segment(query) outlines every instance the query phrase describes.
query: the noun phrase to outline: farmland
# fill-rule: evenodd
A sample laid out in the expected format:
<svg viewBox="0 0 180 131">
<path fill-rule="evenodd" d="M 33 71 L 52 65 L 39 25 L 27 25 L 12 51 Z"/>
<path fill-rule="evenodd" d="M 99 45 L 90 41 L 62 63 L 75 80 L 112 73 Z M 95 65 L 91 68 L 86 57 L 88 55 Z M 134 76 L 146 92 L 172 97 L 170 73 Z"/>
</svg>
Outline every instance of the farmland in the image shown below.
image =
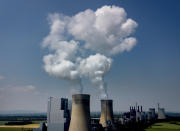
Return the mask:
<svg viewBox="0 0 180 131">
<path fill-rule="evenodd" d="M 146 131 L 179 131 L 180 129 L 180 122 L 176 121 L 172 121 L 168 122 L 159 122 L 152 125 L 152 126 L 145 130 Z"/>
<path fill-rule="evenodd" d="M 32 131 L 33 128 L 39 128 L 40 124 L 39 125 L 38 121 L 33 122 L 33 124 L 21 125 L 3 125 L 6 123 L 1 121 L 0 123 L 1 123 L 0 127 L 0 131 Z"/>
<path fill-rule="evenodd" d="M 32 129 L 28 129 L 20 128 L 0 128 L 0 131 L 32 131 Z"/>
</svg>

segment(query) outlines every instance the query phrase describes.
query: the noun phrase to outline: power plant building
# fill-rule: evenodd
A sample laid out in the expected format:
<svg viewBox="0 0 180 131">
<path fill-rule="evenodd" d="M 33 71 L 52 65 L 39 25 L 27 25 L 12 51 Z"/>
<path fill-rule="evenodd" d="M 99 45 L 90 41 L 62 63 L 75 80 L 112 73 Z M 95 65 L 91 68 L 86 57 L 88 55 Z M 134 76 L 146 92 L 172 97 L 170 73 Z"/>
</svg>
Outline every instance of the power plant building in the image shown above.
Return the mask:
<svg viewBox="0 0 180 131">
<path fill-rule="evenodd" d="M 165 111 L 164 108 L 158 108 L 158 119 L 166 119 Z"/>
<path fill-rule="evenodd" d="M 162 119 L 160 120 L 165 119 L 166 119 L 165 110 L 164 108 L 160 108 L 159 102 L 158 104 L 158 119 Z"/>
<path fill-rule="evenodd" d="M 48 102 L 47 117 L 47 131 L 66 131 L 68 126 L 68 122 L 70 119 L 70 112 L 68 108 L 68 99 L 64 98 L 60 98 L 50 97 Z"/>
<path fill-rule="evenodd" d="M 33 130 L 36 131 L 47 131 L 42 128 L 46 127 L 48 131 L 102 131 L 115 130 L 116 128 L 115 129 L 117 122 L 117 116 L 115 116 L 115 120 L 114 121 L 113 108 L 113 100 L 105 99 L 101 100 L 101 109 L 100 118 L 99 116 L 93 117 L 91 119 L 90 112 L 90 95 L 86 94 L 76 94 L 72 95 L 72 100 L 68 101 L 68 99 L 66 98 L 60 98 L 50 97 L 48 101 L 47 118 L 47 123 L 42 123 L 44 124 L 41 128 Z M 156 120 L 155 108 L 149 108 L 149 112 L 144 112 L 142 108 L 142 106 L 138 106 L 136 102 L 136 106 L 130 106 L 130 111 L 125 113 L 118 118 L 122 125 L 126 125 L 130 122 L 140 123 L 138 122 L 147 122 Z M 159 108 L 158 106 L 158 119 L 166 119 L 164 108 Z"/>
<path fill-rule="evenodd" d="M 149 121 L 154 120 L 156 119 L 155 108 L 149 108 L 149 111 L 147 113 L 147 118 Z"/>
</svg>

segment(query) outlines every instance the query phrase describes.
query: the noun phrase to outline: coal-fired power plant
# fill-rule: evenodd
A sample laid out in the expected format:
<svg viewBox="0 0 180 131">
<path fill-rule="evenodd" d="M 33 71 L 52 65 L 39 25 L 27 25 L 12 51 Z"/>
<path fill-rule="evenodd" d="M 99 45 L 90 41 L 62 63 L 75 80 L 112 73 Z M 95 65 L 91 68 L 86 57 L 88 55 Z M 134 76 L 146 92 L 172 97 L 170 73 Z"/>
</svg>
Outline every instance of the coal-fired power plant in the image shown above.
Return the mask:
<svg viewBox="0 0 180 131">
<path fill-rule="evenodd" d="M 118 114 L 117 111 L 114 115 L 113 110 L 113 100 L 107 99 L 102 99 L 101 102 L 101 112 L 91 112 L 91 116 L 90 113 L 90 95 L 88 94 L 76 94 L 72 95 L 72 100 L 68 100 L 67 98 L 60 98 L 50 97 L 49 101 L 48 102 L 47 123 L 42 123 L 42 129 L 41 126 L 37 129 L 33 129 L 33 131 L 119 131 L 117 130 L 124 131 L 133 131 L 137 130 L 135 131 L 145 130 L 143 129 L 156 121 L 162 120 L 166 120 L 166 115 L 164 110 L 165 109 L 158 106 L 158 117 L 155 112 L 155 108 L 149 108 L 149 111 L 143 111 L 143 107 L 136 104 L 136 106 L 130 106 L 130 111 Z"/>
<path fill-rule="evenodd" d="M 107 99 L 105 100 L 101 100 L 101 110 L 100 121 L 100 125 L 101 123 L 103 127 L 107 127 L 109 123 L 110 124 L 112 125 L 113 123 L 113 101 L 111 100 Z"/>
<path fill-rule="evenodd" d="M 76 95 L 72 95 L 72 108 L 71 119 L 69 129 L 69 131 L 89 131 L 91 130 L 90 123 L 90 95 L 84 94 L 74 94 Z"/>
</svg>

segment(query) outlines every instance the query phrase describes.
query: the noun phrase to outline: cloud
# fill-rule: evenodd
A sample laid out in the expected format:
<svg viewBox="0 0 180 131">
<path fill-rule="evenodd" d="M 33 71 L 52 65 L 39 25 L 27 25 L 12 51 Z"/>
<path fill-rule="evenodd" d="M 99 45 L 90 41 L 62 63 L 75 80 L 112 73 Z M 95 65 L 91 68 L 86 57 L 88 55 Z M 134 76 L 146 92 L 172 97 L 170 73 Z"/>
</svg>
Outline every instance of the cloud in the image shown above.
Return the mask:
<svg viewBox="0 0 180 131">
<path fill-rule="evenodd" d="M 124 43 L 130 34 L 132 34 L 135 30 L 138 24 L 133 20 L 129 18 L 127 18 L 127 15 L 124 9 L 116 6 L 104 6 L 94 11 L 93 11 L 89 9 L 79 13 L 74 16 L 70 18 L 70 21 L 67 28 L 68 32 L 69 33 L 74 36 L 76 40 L 79 40 L 84 41 L 84 46 L 86 49 L 90 49 L 103 54 L 108 55 L 114 55 L 128 50 L 126 49 L 132 49 L 136 43 L 136 41 L 132 41 L 135 42 L 132 44 L 126 43 L 128 47 L 126 48 L 118 48 L 115 53 L 113 50 L 117 47 L 122 47 L 119 45 L 124 44 Z"/>
<path fill-rule="evenodd" d="M 5 78 L 5 77 L 0 75 L 0 80 L 6 79 Z"/>
<path fill-rule="evenodd" d="M 78 49 L 78 43 L 72 40 L 73 41 L 68 42 L 66 41 L 62 41 L 58 42 L 55 44 L 51 44 L 50 47 L 51 49 L 55 50 L 55 52 L 54 54 L 50 54 L 44 57 L 43 62 L 44 60 L 45 65 L 44 67 L 46 71 L 50 73 L 52 75 L 54 75 L 63 79 L 69 79 L 74 80 L 72 79 L 77 79 L 77 74 L 76 67 L 75 63 L 74 63 L 71 61 L 75 55 Z"/>
<path fill-rule="evenodd" d="M 8 87 L 4 87 L 0 88 L 1 93 L 4 92 L 2 93 L 6 92 L 10 93 L 10 92 L 14 93 L 19 92 L 19 93 L 30 92 L 34 92 L 36 89 L 36 87 L 32 85 L 25 85 L 27 86 L 22 86 Z"/>
<path fill-rule="evenodd" d="M 14 86 L 4 87 L 0 87 L 0 110 L 19 110 L 19 109 L 26 110 L 32 110 L 36 109 L 37 110 L 41 110 L 45 111 L 46 109 L 46 102 L 48 97 L 49 96 L 41 92 L 37 91 L 37 88 L 33 85 L 25 85 L 23 86 Z M 42 107 L 43 104 L 43 109 Z"/>
<path fill-rule="evenodd" d="M 112 62 L 112 59 L 106 57 L 106 56 L 99 54 L 95 54 L 97 55 L 91 55 L 87 58 L 82 60 L 80 63 L 79 67 L 78 71 L 79 70 L 81 75 L 86 75 L 84 76 L 88 75 L 89 77 L 93 77 L 97 75 L 100 76 L 98 75 L 102 76 L 106 74 L 109 70 L 111 66 Z"/>
<path fill-rule="evenodd" d="M 135 37 L 129 36 L 134 33 L 138 25 L 135 21 L 127 17 L 127 15 L 124 9 L 117 6 L 106 6 L 106 5 L 94 11 L 90 9 L 77 13 L 73 16 L 66 16 L 62 14 L 58 13 L 53 14 L 49 14 L 48 19 L 50 26 L 50 31 L 48 35 L 43 39 L 42 46 L 49 49 L 50 53 L 43 58 L 45 71 L 52 75 L 60 78 L 65 80 L 69 80 L 71 83 L 75 83 L 81 85 L 81 81 L 83 77 L 89 78 L 92 82 L 95 85 L 101 89 L 105 89 L 104 77 L 109 71 L 111 67 L 112 61 L 112 56 L 116 55 L 125 51 L 129 51 L 135 46 L 137 41 Z"/>
</svg>

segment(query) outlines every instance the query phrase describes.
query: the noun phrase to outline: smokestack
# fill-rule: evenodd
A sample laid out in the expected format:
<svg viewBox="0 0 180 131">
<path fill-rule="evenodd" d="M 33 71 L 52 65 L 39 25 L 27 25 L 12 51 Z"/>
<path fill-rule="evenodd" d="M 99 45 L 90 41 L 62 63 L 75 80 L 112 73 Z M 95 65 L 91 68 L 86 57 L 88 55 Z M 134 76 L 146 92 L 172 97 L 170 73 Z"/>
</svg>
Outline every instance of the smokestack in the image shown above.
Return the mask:
<svg viewBox="0 0 180 131">
<path fill-rule="evenodd" d="M 69 131 L 90 131 L 90 105 L 89 107 L 90 99 L 90 95 L 86 94 L 74 94 L 76 95 L 72 95 L 72 111 L 70 124 L 69 129 Z"/>
<path fill-rule="evenodd" d="M 100 125 L 101 123 L 103 127 L 107 127 L 108 125 L 107 126 L 107 121 L 111 121 L 111 124 L 113 124 L 113 101 L 111 100 L 101 100 L 101 112 L 100 121 Z"/>
</svg>

